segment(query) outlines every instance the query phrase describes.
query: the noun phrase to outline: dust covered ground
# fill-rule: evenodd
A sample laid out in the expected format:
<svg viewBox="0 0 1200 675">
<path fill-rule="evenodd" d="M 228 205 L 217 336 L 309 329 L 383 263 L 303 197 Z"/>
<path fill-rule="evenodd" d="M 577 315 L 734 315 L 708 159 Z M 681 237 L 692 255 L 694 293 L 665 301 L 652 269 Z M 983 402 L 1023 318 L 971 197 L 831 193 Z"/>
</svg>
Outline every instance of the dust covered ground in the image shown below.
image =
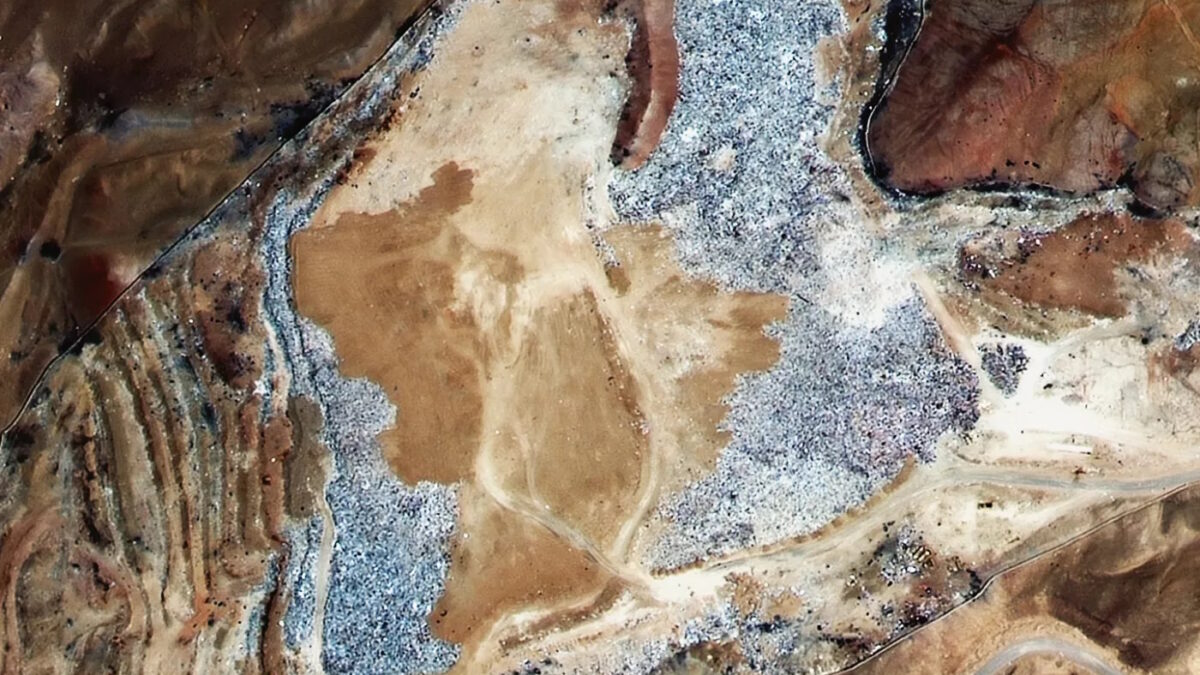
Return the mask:
<svg viewBox="0 0 1200 675">
<path fill-rule="evenodd" d="M 0 442 L 0 562 L 6 671 L 87 668 L 302 672 L 1192 672 L 1198 668 L 1195 503 L 1200 285 L 1186 113 L 1195 62 L 1191 3 L 1119 0 L 1099 14 L 1067 0 L 918 3 L 526 0 L 456 1 L 404 8 L 395 42 L 368 68 L 363 54 L 330 72 L 349 73 L 313 112 L 212 176 L 211 187 L 133 257 L 94 308 L 91 330 L 23 366 L 1 403 L 18 410 Z M 56 81 L 43 69 L 14 61 L 16 113 L 43 108 Z M 1168 75 L 1148 67 L 1136 46 L 1161 33 L 1156 48 L 1179 53 Z M 1138 17 L 1124 42 L 1099 33 L 1124 16 Z M 23 146 L 35 136 L 25 117 L 0 141 Z M 203 221 L 193 211 L 243 180 Z M 21 305 L 29 295 L 20 266 L 9 276 Z M 371 8 L 335 13 L 350 31 Z M 982 62 L 988 77 L 964 85 L 962 71 Z M 39 234 L 38 269 L 58 262 Z M 950 116 L 934 129 L 920 123 L 928 109 Z M 1026 118 L 1008 99 L 1033 90 Z M 1028 132 L 1043 116 L 1057 120 L 1035 139 Z M 1071 105 L 1038 109 L 1059 90 Z"/>
</svg>

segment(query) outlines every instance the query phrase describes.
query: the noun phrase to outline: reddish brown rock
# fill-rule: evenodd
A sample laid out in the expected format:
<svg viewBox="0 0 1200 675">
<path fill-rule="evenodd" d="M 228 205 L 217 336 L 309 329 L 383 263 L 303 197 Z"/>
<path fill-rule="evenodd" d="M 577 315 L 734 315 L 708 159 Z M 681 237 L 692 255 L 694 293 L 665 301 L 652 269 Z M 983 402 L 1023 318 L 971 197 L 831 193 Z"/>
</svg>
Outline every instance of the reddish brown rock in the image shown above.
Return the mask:
<svg viewBox="0 0 1200 675">
<path fill-rule="evenodd" d="M 1075 310 L 1096 316 L 1115 317 L 1126 313 L 1126 300 L 1119 286 L 1116 272 L 1130 263 L 1145 263 L 1160 255 L 1175 255 L 1195 250 L 1196 244 L 1184 225 L 1176 220 L 1148 220 L 1123 215 L 1103 214 L 1085 216 L 1056 231 L 1037 233 L 1007 232 L 995 237 L 983 237 L 965 244 L 960 252 L 960 272 L 965 280 L 979 287 L 985 300 L 997 301 L 1006 298 L 1044 309 Z"/>
<path fill-rule="evenodd" d="M 1196 101 L 1200 95 L 1200 3 L 1194 0 L 1075 2 L 1059 0 L 948 0 L 927 5 L 924 20 L 910 50 L 899 50 L 903 62 L 867 124 L 866 149 L 878 179 L 891 189 L 924 194 L 962 187 L 996 184 L 1037 185 L 1079 194 L 1128 182 L 1139 199 L 1156 208 L 1200 203 L 1196 186 L 1200 168 Z"/>
<path fill-rule="evenodd" d="M 678 97 L 680 69 L 679 51 L 674 32 L 674 0 L 635 0 L 633 9 L 635 25 L 631 47 L 626 59 L 627 70 L 632 81 L 632 87 L 618 127 L 613 149 L 613 160 L 626 169 L 637 169 L 647 161 L 662 138 Z"/>
</svg>

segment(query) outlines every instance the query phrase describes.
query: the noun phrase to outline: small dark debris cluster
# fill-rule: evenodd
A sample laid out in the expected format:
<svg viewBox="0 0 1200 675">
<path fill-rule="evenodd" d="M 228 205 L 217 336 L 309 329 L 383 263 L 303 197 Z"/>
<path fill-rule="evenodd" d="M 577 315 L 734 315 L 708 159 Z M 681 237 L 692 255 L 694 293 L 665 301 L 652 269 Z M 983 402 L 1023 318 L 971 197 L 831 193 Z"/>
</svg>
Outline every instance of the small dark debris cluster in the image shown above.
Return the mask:
<svg viewBox="0 0 1200 675">
<path fill-rule="evenodd" d="M 738 672 L 741 665 L 750 665 L 744 663 L 745 659 L 739 646 L 734 642 L 703 642 L 684 648 L 677 649 L 665 660 L 650 672 L 656 675 L 662 675 L 700 672 L 730 674 Z"/>
<path fill-rule="evenodd" d="M 62 254 L 62 249 L 60 244 L 54 239 L 47 239 L 39 246 L 39 255 L 45 259 L 56 263 L 60 258 Z"/>
<path fill-rule="evenodd" d="M 1181 352 L 1189 351 L 1195 345 L 1200 342 L 1200 318 L 1192 321 L 1182 333 L 1176 337 L 1174 345 L 1175 349 Z"/>
<path fill-rule="evenodd" d="M 556 661 L 551 658 L 544 658 L 537 662 L 530 660 L 526 660 L 519 669 L 511 671 L 511 675 L 541 675 L 555 671 Z"/>
<path fill-rule="evenodd" d="M 872 556 L 873 562 L 877 565 L 878 573 L 888 586 L 921 575 L 932 562 L 933 553 L 925 545 L 922 535 L 909 525 L 904 525 L 877 547 Z"/>
<path fill-rule="evenodd" d="M 6 467 L 10 470 L 28 460 L 37 444 L 38 437 L 37 429 L 26 425 L 15 425 L 0 437 L 0 457 L 3 457 Z"/>
<path fill-rule="evenodd" d="M 889 640 L 927 623 L 976 596 L 983 586 L 980 576 L 956 556 L 939 556 L 926 542 L 922 533 L 909 524 L 897 526 L 893 521 L 884 525 L 885 538 L 874 550 L 860 569 L 852 570 L 847 599 L 856 597 L 874 617 L 875 628 L 883 632 L 878 642 Z M 840 628 L 836 633 L 842 639 L 852 638 L 858 632 Z M 851 639 L 849 643 L 856 649 L 862 648 Z"/>
<path fill-rule="evenodd" d="M 1011 267 L 1025 264 L 1033 254 L 1043 245 L 1045 234 L 1022 229 L 1013 241 L 1002 236 L 994 237 L 985 235 L 977 236 L 963 243 L 959 250 L 957 263 L 959 280 L 969 289 L 978 290 L 981 282 L 995 278 Z"/>
<path fill-rule="evenodd" d="M 1012 396 L 1018 389 L 1021 377 L 1028 365 L 1029 359 L 1024 350 L 1019 344 L 1011 343 L 996 343 L 987 345 L 981 348 L 982 366 L 992 383 L 1006 396 Z"/>
</svg>

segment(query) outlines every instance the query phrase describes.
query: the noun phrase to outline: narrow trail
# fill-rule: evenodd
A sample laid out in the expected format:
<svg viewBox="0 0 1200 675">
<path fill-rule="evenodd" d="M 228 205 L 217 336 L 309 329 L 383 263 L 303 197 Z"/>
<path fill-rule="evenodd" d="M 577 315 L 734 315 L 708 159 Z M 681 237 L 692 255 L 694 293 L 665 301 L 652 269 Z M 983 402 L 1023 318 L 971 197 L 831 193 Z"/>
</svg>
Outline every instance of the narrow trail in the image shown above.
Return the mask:
<svg viewBox="0 0 1200 675">
<path fill-rule="evenodd" d="M 317 509 L 322 525 L 322 529 L 317 561 L 312 572 L 314 580 L 314 604 L 312 630 L 310 638 L 304 649 L 309 662 L 319 664 L 323 650 L 324 622 L 329 591 L 329 584 L 335 536 L 335 524 L 333 514 L 324 491 L 321 491 L 316 501 Z"/>
<path fill-rule="evenodd" d="M 484 452 L 476 464 L 476 482 L 486 495 L 502 508 L 537 523 L 574 548 L 584 552 L 606 571 L 635 589 L 646 588 L 650 579 L 649 575 L 643 571 L 628 566 L 613 559 L 590 539 L 548 509 L 540 507 L 532 500 L 524 496 L 512 494 L 499 483 L 496 470 L 488 454 Z"/>
<path fill-rule="evenodd" d="M 546 646 L 575 644 L 602 636 L 626 626 L 653 623 L 664 607 L 675 606 L 681 608 L 715 598 L 731 573 L 748 572 L 755 574 L 786 573 L 823 556 L 843 556 L 847 542 L 856 542 L 903 510 L 904 506 L 936 490 L 973 483 L 1068 490 L 1080 496 L 1097 493 L 1145 498 L 1109 517 L 1069 536 L 1046 545 L 987 574 L 979 593 L 930 622 L 891 641 L 864 661 L 833 673 L 849 673 L 878 658 L 906 640 L 985 596 L 988 588 L 1009 573 L 1066 547 L 1121 519 L 1145 509 L 1178 492 L 1200 482 L 1200 467 L 1175 474 L 1143 478 L 1108 478 L 1083 476 L 1075 479 L 1062 479 L 1008 469 L 990 469 L 985 467 L 959 466 L 949 468 L 933 481 L 922 483 L 910 480 L 851 522 L 838 526 L 836 531 L 797 542 L 792 541 L 764 550 L 740 553 L 693 568 L 655 575 L 650 583 L 650 592 L 621 603 L 587 621 L 548 637 Z M 997 656 L 997 663 L 1007 658 L 1009 662 L 1026 653 L 1037 653 L 1047 646 L 1034 641 L 1028 646 L 1016 645 Z M 1064 655 L 1082 665 L 1093 667 L 1086 652 L 1065 650 Z M 1095 669 L 1105 675 L 1119 671 Z M 678 620 L 679 612 L 671 612 L 672 620 Z M 1053 652 L 1064 651 L 1055 645 Z"/>
<path fill-rule="evenodd" d="M 936 480 L 925 482 L 909 480 L 849 522 L 838 526 L 827 535 L 819 534 L 799 542 L 791 541 L 752 551 L 746 551 L 715 559 L 695 570 L 682 571 L 678 574 L 715 573 L 726 574 L 732 570 L 751 563 L 763 564 L 775 561 L 826 554 L 839 550 L 847 540 L 856 540 L 904 511 L 904 506 L 941 489 L 974 484 L 1096 492 L 1133 496 L 1144 494 L 1156 495 L 1156 499 L 1187 486 L 1200 480 L 1200 467 L 1181 473 L 1148 478 L 1109 478 L 1082 476 L 1075 478 L 1059 478 L 1002 468 L 992 469 L 981 466 L 948 467 Z"/>
</svg>

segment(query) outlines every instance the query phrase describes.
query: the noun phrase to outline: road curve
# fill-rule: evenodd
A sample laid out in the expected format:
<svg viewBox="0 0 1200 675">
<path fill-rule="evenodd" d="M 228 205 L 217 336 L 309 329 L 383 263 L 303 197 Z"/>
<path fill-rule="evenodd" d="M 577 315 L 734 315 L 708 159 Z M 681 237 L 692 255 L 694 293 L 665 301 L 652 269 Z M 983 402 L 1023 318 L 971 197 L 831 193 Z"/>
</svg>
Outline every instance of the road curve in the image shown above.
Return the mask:
<svg viewBox="0 0 1200 675">
<path fill-rule="evenodd" d="M 1013 643 L 996 653 L 976 671 L 976 675 L 997 675 L 1003 672 L 1019 659 L 1031 655 L 1048 655 L 1061 656 L 1088 670 L 1096 675 L 1124 675 L 1122 670 L 1112 666 L 1100 656 L 1081 647 L 1063 640 L 1052 638 L 1032 638 Z"/>
</svg>

